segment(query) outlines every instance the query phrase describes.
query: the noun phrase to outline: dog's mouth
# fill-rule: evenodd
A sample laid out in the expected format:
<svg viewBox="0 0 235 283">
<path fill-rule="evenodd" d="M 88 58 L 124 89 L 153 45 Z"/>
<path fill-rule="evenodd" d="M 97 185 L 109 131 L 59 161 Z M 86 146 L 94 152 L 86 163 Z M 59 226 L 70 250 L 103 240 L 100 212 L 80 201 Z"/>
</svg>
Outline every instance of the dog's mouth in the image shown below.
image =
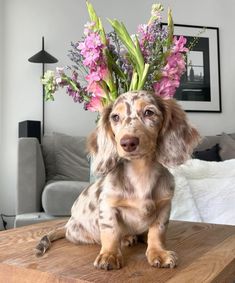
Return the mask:
<svg viewBox="0 0 235 283">
<path fill-rule="evenodd" d="M 131 160 L 136 159 L 141 159 L 149 157 L 147 156 L 152 156 L 152 152 L 144 152 L 136 150 L 137 151 L 131 152 L 122 152 L 121 157 L 125 159 Z"/>
</svg>

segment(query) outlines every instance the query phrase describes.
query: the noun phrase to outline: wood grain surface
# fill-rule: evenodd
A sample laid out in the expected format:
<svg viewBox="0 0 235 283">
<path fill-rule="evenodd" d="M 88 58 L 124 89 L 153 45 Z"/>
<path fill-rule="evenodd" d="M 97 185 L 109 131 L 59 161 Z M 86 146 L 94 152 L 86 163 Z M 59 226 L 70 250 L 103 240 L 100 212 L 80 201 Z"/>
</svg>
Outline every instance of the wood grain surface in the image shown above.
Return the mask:
<svg viewBox="0 0 235 283">
<path fill-rule="evenodd" d="M 147 262 L 145 255 L 146 245 L 139 242 L 135 247 L 127 247 L 123 249 L 124 265 L 122 269 L 114 271 L 106 271 L 98 270 L 93 267 L 93 262 L 99 251 L 99 246 L 95 245 L 75 245 L 69 242 L 64 239 L 54 242 L 50 250 L 42 258 L 36 258 L 34 254 L 33 250 L 40 237 L 57 227 L 66 224 L 66 219 L 62 219 L 0 232 L 0 283 L 50 283 L 105 282 L 131 282 L 142 283 L 146 282 L 191 283 L 209 282 L 218 283 L 235 283 L 235 226 L 220 225 L 184 222 L 178 221 L 171 221 L 169 227 L 167 235 L 167 248 L 176 251 L 179 257 L 179 265 L 174 269 L 159 269 L 151 267 Z"/>
</svg>

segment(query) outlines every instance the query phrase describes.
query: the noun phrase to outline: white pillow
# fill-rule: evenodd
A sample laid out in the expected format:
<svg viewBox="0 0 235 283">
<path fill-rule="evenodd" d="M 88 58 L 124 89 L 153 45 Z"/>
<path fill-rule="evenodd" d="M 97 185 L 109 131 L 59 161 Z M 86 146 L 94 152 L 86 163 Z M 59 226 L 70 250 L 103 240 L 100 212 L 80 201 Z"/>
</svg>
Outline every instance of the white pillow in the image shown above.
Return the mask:
<svg viewBox="0 0 235 283">
<path fill-rule="evenodd" d="M 235 225 L 235 177 L 217 178 L 212 178 L 194 179 L 188 180 L 194 199 L 199 211 L 203 222 L 213 223 L 218 224 L 224 224 Z"/>
<path fill-rule="evenodd" d="M 182 175 L 177 174 L 175 173 L 174 175 L 174 170 L 172 170 L 172 172 L 175 178 L 175 193 L 172 202 L 172 209 L 170 219 L 177 220 L 187 221 L 200 222 L 202 221 L 198 210 L 195 204 L 192 193 L 189 186 L 186 178 Z"/>
</svg>

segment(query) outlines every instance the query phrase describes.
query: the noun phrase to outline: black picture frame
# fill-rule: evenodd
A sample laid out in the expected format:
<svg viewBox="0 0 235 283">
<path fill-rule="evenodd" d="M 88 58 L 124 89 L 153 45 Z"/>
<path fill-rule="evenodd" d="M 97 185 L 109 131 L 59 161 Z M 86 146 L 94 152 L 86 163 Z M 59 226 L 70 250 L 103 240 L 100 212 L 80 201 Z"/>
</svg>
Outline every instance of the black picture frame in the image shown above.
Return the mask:
<svg viewBox="0 0 235 283">
<path fill-rule="evenodd" d="M 220 72 L 220 61 L 219 38 L 219 27 L 207 27 L 191 25 L 174 24 L 174 35 L 178 36 L 183 35 L 187 40 L 187 48 L 196 39 L 196 45 L 195 43 L 186 56 L 186 72 L 181 78 L 180 85 L 176 92 L 175 97 L 186 112 L 208 112 L 221 113 L 222 111 L 221 91 Z M 168 25 L 164 23 L 163 26 Z"/>
</svg>

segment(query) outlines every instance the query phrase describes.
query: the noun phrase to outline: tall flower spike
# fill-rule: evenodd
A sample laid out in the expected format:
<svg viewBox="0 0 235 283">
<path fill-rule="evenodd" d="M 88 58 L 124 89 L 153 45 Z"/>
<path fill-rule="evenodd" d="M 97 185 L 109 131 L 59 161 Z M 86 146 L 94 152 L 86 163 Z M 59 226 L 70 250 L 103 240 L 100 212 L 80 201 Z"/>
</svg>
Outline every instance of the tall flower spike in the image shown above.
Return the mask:
<svg viewBox="0 0 235 283">
<path fill-rule="evenodd" d="M 100 19 L 97 15 L 92 5 L 87 1 L 86 2 L 88 11 L 90 18 L 90 19 L 94 24 L 94 28 L 93 26 L 94 31 L 98 32 L 100 37 L 103 44 L 103 53 L 105 64 L 108 64 L 107 47 L 107 41 L 105 32 Z M 117 89 L 112 76 L 110 72 L 113 71 L 108 68 L 107 69 L 106 75 L 103 79 L 107 85 L 108 89 L 109 89 L 109 93 L 107 93 L 107 98 L 109 102 L 114 101 L 117 97 Z"/>
<path fill-rule="evenodd" d="M 149 20 L 148 25 L 149 25 L 159 17 L 160 11 L 161 13 L 164 9 L 161 3 L 160 5 L 159 3 L 157 4 L 153 4 L 152 7 L 151 12 L 151 16 Z"/>
<path fill-rule="evenodd" d="M 95 31 L 99 31 L 102 41 L 103 44 L 106 44 L 106 37 L 105 32 L 100 19 L 97 15 L 92 5 L 87 0 L 86 3 L 88 11 L 91 21 L 92 22 L 94 23 L 94 27 L 93 27 Z"/>
</svg>

